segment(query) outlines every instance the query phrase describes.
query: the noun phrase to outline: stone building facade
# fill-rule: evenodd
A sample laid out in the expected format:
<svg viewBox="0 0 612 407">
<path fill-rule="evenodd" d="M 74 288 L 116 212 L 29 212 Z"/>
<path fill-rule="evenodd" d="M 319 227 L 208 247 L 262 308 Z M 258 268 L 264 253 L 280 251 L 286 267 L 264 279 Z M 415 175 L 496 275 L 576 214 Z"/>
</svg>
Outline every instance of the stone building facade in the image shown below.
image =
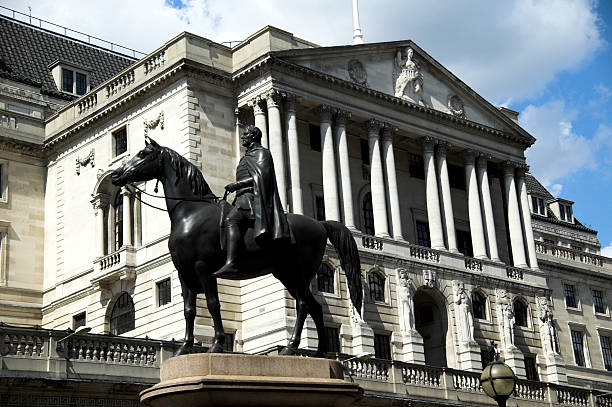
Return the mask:
<svg viewBox="0 0 612 407">
<path fill-rule="evenodd" d="M 601 256 L 597 232 L 580 224 L 571 211 L 571 201 L 553 198 L 528 172 L 523 153 L 536 139 L 518 125 L 517 112 L 490 104 L 410 40 L 323 48 L 269 25 L 232 48 L 189 33 L 180 34 L 138 61 L 0 16 L 3 32 L 37 41 L 62 41 L 37 74 L 21 68 L 20 55 L 8 55 L 6 43 L 0 51 L 1 171 L 3 205 L 0 201 L 2 258 L 0 319 L 11 325 L 42 325 L 50 334 L 34 334 L 8 326 L 2 332 L 10 366 L 32 373 L 23 357 L 59 358 L 54 347 L 61 330 L 87 325 L 93 332 L 71 349 L 78 366 L 89 369 L 88 361 L 116 363 L 116 353 L 102 350 L 128 345 L 125 362 L 153 368 L 163 359 L 161 342 L 142 342 L 142 338 L 170 339 L 183 337 L 183 305 L 178 277 L 167 250 L 170 223 L 166 214 L 146 204 L 163 207 L 163 202 L 143 193 L 117 188 L 110 183 L 110 172 L 143 148 L 145 134 L 195 163 L 218 196 L 233 178 L 239 155 L 240 126 L 254 123 L 264 132 L 263 143 L 273 154 L 280 197 L 285 210 L 321 219 L 342 221 L 352 232 L 360 250 L 364 291 L 363 316 L 357 315 L 350 304 L 345 277 L 331 245 L 312 287 L 324 308 L 330 351 L 348 356 L 370 351 L 377 356 L 372 362 L 354 361 L 350 368 L 373 396 L 408 401 L 406 390 L 442 404 L 450 399 L 469 405 L 487 403 L 475 379 L 487 360 L 487 350 L 492 340 L 523 383 L 516 403 L 564 403 L 576 394 L 588 404 L 594 393 L 580 393 L 580 387 L 610 392 L 612 323 L 608 306 L 612 295 L 612 260 Z M 242 281 L 218 280 L 222 314 L 232 351 L 266 353 L 287 342 L 296 318 L 295 302 L 280 283 L 270 276 Z M 205 346 L 213 340 L 212 322 L 203 298 L 199 298 L 195 337 Z M 308 318 L 302 340 L 304 349 L 316 349 L 315 324 Z M 137 185 L 143 191 L 157 196 L 155 181 Z M 41 340 L 47 351 L 17 351 Z M 78 60 L 71 48 L 90 55 L 87 61 Z M 142 381 L 152 380 L 148 367 Z"/>
</svg>

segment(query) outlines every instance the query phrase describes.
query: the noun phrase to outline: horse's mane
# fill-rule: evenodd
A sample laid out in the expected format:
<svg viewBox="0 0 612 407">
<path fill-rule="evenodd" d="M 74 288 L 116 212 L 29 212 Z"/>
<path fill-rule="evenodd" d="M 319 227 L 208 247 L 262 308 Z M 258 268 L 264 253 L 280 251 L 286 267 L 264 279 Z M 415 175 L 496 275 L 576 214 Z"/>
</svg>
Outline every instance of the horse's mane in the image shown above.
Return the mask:
<svg viewBox="0 0 612 407">
<path fill-rule="evenodd" d="M 186 176 L 193 193 L 207 199 L 213 199 L 216 197 L 205 180 L 200 170 L 193 164 L 175 151 L 167 147 L 161 147 L 161 154 L 168 156 L 170 165 L 172 166 L 176 173 L 176 184 L 182 178 Z"/>
</svg>

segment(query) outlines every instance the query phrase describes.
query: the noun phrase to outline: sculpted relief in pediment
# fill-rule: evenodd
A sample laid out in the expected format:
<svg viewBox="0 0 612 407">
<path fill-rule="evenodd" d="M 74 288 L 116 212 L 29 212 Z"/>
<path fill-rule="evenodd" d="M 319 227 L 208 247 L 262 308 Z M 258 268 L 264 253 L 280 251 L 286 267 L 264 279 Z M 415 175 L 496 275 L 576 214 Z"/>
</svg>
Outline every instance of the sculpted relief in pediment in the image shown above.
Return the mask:
<svg viewBox="0 0 612 407">
<path fill-rule="evenodd" d="M 396 53 L 393 74 L 394 91 L 396 96 L 427 107 L 427 105 L 423 97 L 423 77 L 419 62 L 414 56 L 413 48 L 407 47 L 404 49 L 399 49 Z"/>
</svg>

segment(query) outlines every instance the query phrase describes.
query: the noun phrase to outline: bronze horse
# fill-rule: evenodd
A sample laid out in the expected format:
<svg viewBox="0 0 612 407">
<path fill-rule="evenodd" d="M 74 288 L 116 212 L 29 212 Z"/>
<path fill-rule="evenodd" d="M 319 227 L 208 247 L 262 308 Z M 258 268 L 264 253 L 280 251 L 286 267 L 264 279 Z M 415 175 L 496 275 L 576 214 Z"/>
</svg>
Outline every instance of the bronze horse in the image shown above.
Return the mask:
<svg viewBox="0 0 612 407">
<path fill-rule="evenodd" d="M 169 148 L 158 145 L 153 139 L 145 137 L 146 146 L 132 158 L 111 174 L 112 183 L 117 186 L 155 179 L 162 183 L 168 212 L 171 222 L 171 228 L 168 244 L 172 260 L 179 276 L 184 302 L 184 314 L 186 325 L 184 341 L 176 355 L 189 353 L 195 340 L 193 335 L 197 294 L 204 293 L 214 325 L 215 337 L 209 352 L 222 352 L 225 339 L 221 316 L 216 278 L 211 275 L 225 263 L 226 255 L 220 245 L 220 228 L 221 202 L 212 192 L 200 171 L 192 163 Z M 296 300 L 297 320 L 288 345 L 280 354 L 294 354 L 298 348 L 305 319 L 309 313 L 314 320 L 319 340 L 316 355 L 324 355 L 327 343 L 323 320 L 323 310 L 310 291 L 310 283 L 320 267 L 328 238 L 338 252 L 341 264 L 346 274 L 351 300 L 357 311 L 361 313 L 362 291 L 361 274 L 358 250 L 350 231 L 341 223 L 332 221 L 319 221 L 302 215 L 286 214 L 293 237 L 291 241 L 269 247 L 259 247 L 247 230 L 245 237 L 245 248 L 239 260 L 239 272 L 234 279 L 247 279 L 272 273 L 287 289 Z"/>
</svg>

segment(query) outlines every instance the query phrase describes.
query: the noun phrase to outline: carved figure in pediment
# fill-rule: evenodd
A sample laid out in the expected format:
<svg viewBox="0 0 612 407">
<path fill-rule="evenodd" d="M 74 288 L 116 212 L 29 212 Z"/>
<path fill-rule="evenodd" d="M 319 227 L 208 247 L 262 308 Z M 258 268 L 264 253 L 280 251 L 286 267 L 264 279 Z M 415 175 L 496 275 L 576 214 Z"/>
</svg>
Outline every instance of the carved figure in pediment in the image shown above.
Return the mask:
<svg viewBox="0 0 612 407">
<path fill-rule="evenodd" d="M 538 306 L 538 314 L 540 333 L 543 352 L 545 355 L 558 353 L 555 327 L 554 328 L 553 315 L 547 297 L 539 297 L 537 302 Z"/>
<path fill-rule="evenodd" d="M 395 96 L 426 106 L 423 96 L 423 78 L 418 61 L 413 58 L 414 51 L 409 46 L 405 50 L 405 56 L 401 49 L 397 51 L 395 58 L 394 71 L 393 78 L 394 82 Z"/>
<path fill-rule="evenodd" d="M 398 282 L 397 287 L 399 308 L 400 326 L 403 333 L 409 333 L 415 330 L 414 306 L 413 295 L 414 288 L 413 287 L 413 283 L 408 274 L 408 270 L 400 269 L 398 272 Z"/>
<path fill-rule="evenodd" d="M 514 314 L 512 304 L 506 290 L 504 289 L 496 289 L 496 299 L 497 297 L 496 305 L 498 317 L 498 325 L 502 347 L 503 349 L 512 348 L 514 347 Z"/>
<path fill-rule="evenodd" d="M 453 285 L 453 291 L 455 307 L 455 313 L 458 326 L 458 331 L 460 340 L 465 341 L 474 341 L 474 325 L 473 320 L 471 299 L 464 286 L 464 283 L 460 281 L 456 281 Z"/>
</svg>

